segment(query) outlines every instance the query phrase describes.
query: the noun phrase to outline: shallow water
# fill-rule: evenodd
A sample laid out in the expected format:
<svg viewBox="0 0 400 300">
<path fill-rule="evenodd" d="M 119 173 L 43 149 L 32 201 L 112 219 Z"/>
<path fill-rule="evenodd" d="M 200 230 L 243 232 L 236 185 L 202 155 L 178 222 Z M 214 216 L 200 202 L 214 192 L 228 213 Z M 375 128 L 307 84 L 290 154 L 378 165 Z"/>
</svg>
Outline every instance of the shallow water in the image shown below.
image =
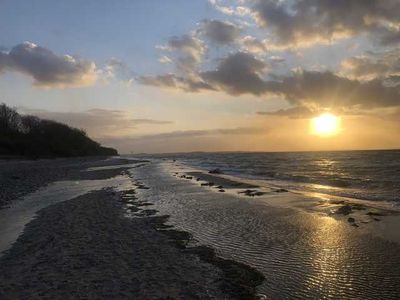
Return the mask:
<svg viewBox="0 0 400 300">
<path fill-rule="evenodd" d="M 143 200 L 154 203 L 160 214 L 171 214 L 170 222 L 180 229 L 191 232 L 199 243 L 213 246 L 221 256 L 249 264 L 262 272 L 266 278 L 265 282 L 259 287 L 259 291 L 272 299 L 400 299 L 400 246 L 353 227 L 348 224 L 330 217 L 288 208 L 271 206 L 264 199 L 239 197 L 228 193 L 216 193 L 193 182 L 171 176 L 171 163 L 154 163 L 132 171 L 132 175 L 152 189 L 140 191 L 139 195 Z"/>
<path fill-rule="evenodd" d="M 375 151 L 343 151 L 321 152 L 253 153 L 198 153 L 164 154 L 148 156 L 143 156 L 149 159 L 162 158 L 175 159 L 188 165 L 207 170 L 219 168 L 225 173 L 246 178 L 266 180 L 289 189 L 328 193 L 334 195 L 350 197 L 360 199 L 379 201 L 393 201 L 395 205 L 400 205 L 400 150 L 377 150 Z"/>
<path fill-rule="evenodd" d="M 11 247 L 12 244 L 22 232 L 26 224 L 31 221 L 34 217 L 37 211 L 50 205 L 78 197 L 91 191 L 98 190 L 105 188 L 128 189 L 132 187 L 132 183 L 129 177 L 120 175 L 112 178 L 101 180 L 60 181 L 52 183 L 13 202 L 12 207 L 0 210 L 0 254 Z"/>
</svg>

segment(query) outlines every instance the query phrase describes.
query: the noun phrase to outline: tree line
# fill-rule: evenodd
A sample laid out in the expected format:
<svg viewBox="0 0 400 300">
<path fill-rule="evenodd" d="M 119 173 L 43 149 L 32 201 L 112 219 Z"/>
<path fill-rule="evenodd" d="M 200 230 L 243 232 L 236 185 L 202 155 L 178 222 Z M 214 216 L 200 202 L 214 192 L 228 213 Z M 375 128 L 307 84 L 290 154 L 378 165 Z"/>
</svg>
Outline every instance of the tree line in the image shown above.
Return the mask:
<svg viewBox="0 0 400 300">
<path fill-rule="evenodd" d="M 0 105 L 0 155 L 5 156 L 49 157 L 69 157 L 82 156 L 103 155 L 107 156 L 112 155 L 118 155 L 117 151 L 112 148 L 103 147 L 98 143 L 89 138 L 84 130 L 71 127 L 65 124 L 50 120 L 42 119 L 35 116 L 27 115 L 21 115 L 13 108 L 9 107 L 4 103 Z"/>
</svg>

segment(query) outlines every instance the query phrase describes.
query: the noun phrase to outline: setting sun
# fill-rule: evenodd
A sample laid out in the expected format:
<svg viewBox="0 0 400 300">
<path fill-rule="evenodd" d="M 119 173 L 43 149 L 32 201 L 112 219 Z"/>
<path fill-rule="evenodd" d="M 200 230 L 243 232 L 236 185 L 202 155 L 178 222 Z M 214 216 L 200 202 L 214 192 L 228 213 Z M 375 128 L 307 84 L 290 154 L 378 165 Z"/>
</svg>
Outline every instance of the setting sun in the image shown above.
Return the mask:
<svg viewBox="0 0 400 300">
<path fill-rule="evenodd" d="M 340 128 L 340 118 L 330 113 L 325 113 L 321 115 L 312 119 L 312 123 L 313 133 L 314 133 L 318 135 L 327 136 L 337 134 Z"/>
</svg>

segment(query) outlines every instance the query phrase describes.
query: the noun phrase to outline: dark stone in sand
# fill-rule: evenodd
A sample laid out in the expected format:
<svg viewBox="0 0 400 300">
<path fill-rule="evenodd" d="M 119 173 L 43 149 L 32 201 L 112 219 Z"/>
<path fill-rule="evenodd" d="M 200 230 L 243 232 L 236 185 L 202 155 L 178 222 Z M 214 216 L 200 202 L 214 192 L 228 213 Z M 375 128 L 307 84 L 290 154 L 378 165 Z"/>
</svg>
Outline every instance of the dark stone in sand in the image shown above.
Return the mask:
<svg viewBox="0 0 400 300">
<path fill-rule="evenodd" d="M 357 210 L 365 210 L 366 208 L 364 205 L 360 204 L 352 204 L 352 209 Z"/>
<path fill-rule="evenodd" d="M 209 182 L 207 183 L 202 183 L 201 186 L 211 186 L 209 187 L 214 186 L 214 183 L 213 182 Z"/>
<path fill-rule="evenodd" d="M 359 227 L 359 225 L 355 223 L 352 223 L 352 226 L 355 227 Z"/>
<path fill-rule="evenodd" d="M 180 248 L 184 249 L 192 239 L 192 235 L 190 233 L 183 231 L 175 230 L 171 230 L 172 229 L 163 231 L 161 231 L 165 234 L 169 237 L 170 237 L 177 247 Z"/>
<path fill-rule="evenodd" d="M 346 204 L 346 205 L 343 206 L 337 209 L 335 213 L 336 214 L 348 215 L 348 214 L 352 213 L 352 208 L 351 206 Z"/>
<path fill-rule="evenodd" d="M 200 181 L 202 179 L 198 178 L 197 177 L 196 181 Z"/>
<path fill-rule="evenodd" d="M 333 204 L 339 205 L 340 204 L 345 204 L 345 201 L 341 200 L 331 200 L 330 203 Z"/>
<path fill-rule="evenodd" d="M 255 190 L 251 190 L 250 189 L 243 191 L 237 193 L 241 194 L 245 194 L 246 196 L 250 196 L 252 197 L 257 196 L 261 196 L 267 193 L 263 192 L 262 192 Z"/>
<path fill-rule="evenodd" d="M 225 190 L 223 189 L 219 189 L 219 192 L 225 192 Z"/>
<path fill-rule="evenodd" d="M 142 185 L 138 185 L 138 187 L 137 185 L 138 189 L 149 189 L 149 187 Z"/>
<path fill-rule="evenodd" d="M 148 209 L 140 211 L 137 215 L 140 216 L 151 216 L 156 214 L 157 212 L 157 210 L 151 209 Z"/>
<path fill-rule="evenodd" d="M 281 188 L 277 189 L 276 189 L 273 191 L 277 193 L 288 192 L 288 190 Z"/>
<path fill-rule="evenodd" d="M 385 216 L 385 214 L 377 212 L 373 212 L 369 211 L 371 212 L 366 213 L 367 215 L 372 216 Z"/>
<path fill-rule="evenodd" d="M 372 218 L 376 221 L 381 221 L 381 219 L 377 218 Z"/>
<path fill-rule="evenodd" d="M 355 221 L 355 219 L 351 217 L 349 217 L 348 220 L 349 223 L 354 223 Z"/>
<path fill-rule="evenodd" d="M 155 205 L 153 203 L 145 202 L 137 202 L 137 205 L 140 206 L 150 206 Z"/>
<path fill-rule="evenodd" d="M 194 178 L 190 176 L 189 176 L 188 176 L 185 178 L 190 180 Z"/>
<path fill-rule="evenodd" d="M 224 186 L 220 185 L 215 188 L 219 189 L 223 189 L 223 187 Z"/>
<path fill-rule="evenodd" d="M 218 168 L 211 170 L 207 173 L 212 174 L 223 174 L 223 172 Z"/>
<path fill-rule="evenodd" d="M 244 264 L 231 260 L 221 258 L 216 255 L 214 249 L 204 246 L 198 246 L 196 247 L 191 247 L 186 249 L 185 252 L 195 254 L 202 260 L 217 266 L 224 272 L 225 278 L 221 283 L 221 287 L 223 291 L 230 293 L 235 296 L 236 299 L 255 299 L 255 293 L 256 291 L 255 287 L 263 282 L 265 278 L 263 274 L 256 270 Z"/>
</svg>

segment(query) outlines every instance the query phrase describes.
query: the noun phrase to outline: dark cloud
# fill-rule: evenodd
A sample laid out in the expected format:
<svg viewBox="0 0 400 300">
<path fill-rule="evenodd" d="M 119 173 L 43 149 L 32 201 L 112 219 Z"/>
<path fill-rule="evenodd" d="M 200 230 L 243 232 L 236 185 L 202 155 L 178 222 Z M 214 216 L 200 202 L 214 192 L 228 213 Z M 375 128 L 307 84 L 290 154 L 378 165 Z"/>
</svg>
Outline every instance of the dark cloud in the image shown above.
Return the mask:
<svg viewBox="0 0 400 300">
<path fill-rule="evenodd" d="M 223 90 L 230 94 L 237 95 L 245 93 L 250 93 L 258 95 L 263 94 L 266 90 L 265 82 L 261 79 L 261 74 L 267 66 L 264 62 L 256 58 L 252 54 L 241 52 L 232 54 L 222 60 L 216 70 L 201 73 L 201 77 L 204 81 L 220 90 Z"/>
<path fill-rule="evenodd" d="M 343 61 L 341 65 L 342 67 L 342 71 L 347 77 L 354 78 L 364 80 L 368 80 L 376 78 L 392 78 L 400 75 L 400 49 L 396 48 L 382 53 L 371 53 L 367 55 L 349 58 Z"/>
<path fill-rule="evenodd" d="M 400 96 L 399 89 L 391 86 L 387 86 L 380 80 L 376 79 L 363 82 L 342 77 L 330 72 L 317 72 L 303 71 L 284 78 L 280 81 L 269 83 L 269 91 L 283 96 L 292 103 L 298 104 L 307 103 L 315 104 L 322 107 L 348 107 L 357 106 L 366 108 L 396 106 L 400 105 Z"/>
<path fill-rule="evenodd" d="M 169 74 L 154 76 L 142 76 L 137 80 L 143 84 L 164 87 L 175 88 L 191 92 L 196 92 L 202 90 L 221 90 L 233 95 L 248 93 L 259 95 L 266 91 L 266 84 L 260 77 L 262 71 L 266 68 L 266 64 L 249 53 L 238 52 L 227 57 L 221 61 L 216 70 L 198 73 L 195 77 L 191 78 L 181 77 L 174 74 Z"/>
<path fill-rule="evenodd" d="M 285 1 L 265 0 L 254 0 L 253 10 L 259 25 L 272 30 L 274 43 L 283 46 L 306 46 L 321 42 L 328 42 L 340 38 L 347 37 L 366 32 L 379 36 L 382 42 L 387 44 L 399 42 L 399 36 L 400 32 L 398 26 L 400 23 L 400 2 L 396 0 L 289 0 Z"/>
<path fill-rule="evenodd" d="M 91 136 L 98 137 L 120 135 L 123 133 L 127 134 L 139 125 L 164 125 L 171 124 L 174 122 L 162 120 L 144 119 L 143 118 L 137 119 L 131 118 L 125 111 L 115 110 L 93 109 L 82 112 L 52 112 L 44 110 L 36 110 L 25 108 L 20 108 L 19 111 L 25 114 L 29 114 L 37 116 L 44 119 L 48 119 L 57 121 L 68 124 L 75 127 L 85 129 Z"/>
<path fill-rule="evenodd" d="M 17 71 L 31 76 L 34 80 L 34 85 L 45 87 L 79 87 L 94 84 L 97 78 L 96 65 L 91 61 L 81 59 L 75 56 L 65 55 L 56 55 L 51 50 L 41 47 L 29 42 L 25 42 L 12 48 L 10 52 L 0 52 L 0 71 Z"/>
<path fill-rule="evenodd" d="M 198 32 L 202 34 L 209 40 L 214 43 L 218 45 L 225 45 L 233 43 L 237 40 L 241 32 L 241 28 L 238 26 L 229 22 L 225 22 L 217 20 L 207 20 L 202 22 L 198 31 Z"/>
</svg>

